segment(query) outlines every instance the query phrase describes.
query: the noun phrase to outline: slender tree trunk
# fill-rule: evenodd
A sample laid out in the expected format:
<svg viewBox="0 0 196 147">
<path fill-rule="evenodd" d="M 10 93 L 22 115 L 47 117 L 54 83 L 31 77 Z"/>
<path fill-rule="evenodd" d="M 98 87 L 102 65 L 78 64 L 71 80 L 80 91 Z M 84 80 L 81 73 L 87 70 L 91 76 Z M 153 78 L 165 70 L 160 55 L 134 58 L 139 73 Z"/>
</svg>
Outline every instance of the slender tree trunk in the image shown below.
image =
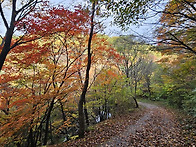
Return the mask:
<svg viewBox="0 0 196 147">
<path fill-rule="evenodd" d="M 8 24 L 6 20 L 4 20 L 4 24 L 6 21 L 5 27 L 6 25 L 7 31 L 6 29 L 5 43 L 2 50 L 0 54 L 0 71 L 1 71 L 6 58 L 11 48 L 10 45 L 11 45 L 11 41 L 13 36 L 15 26 L 16 10 L 16 0 L 13 0 L 12 3 L 12 13 L 11 17 L 10 26 Z M 1 11 L 3 14 L 2 10 L 1 8 Z"/>
<path fill-rule="evenodd" d="M 47 144 L 49 129 L 49 125 L 50 117 L 54 104 L 54 102 L 55 98 L 53 98 L 48 109 L 49 109 L 47 114 L 46 121 L 45 132 L 45 136 L 44 140 L 43 145 L 46 145 Z"/>
<path fill-rule="evenodd" d="M 104 118 L 106 121 L 107 117 L 108 114 L 107 113 L 108 109 L 107 104 L 107 98 L 105 98 L 105 111 L 104 109 L 105 113 L 104 117 L 106 118 Z"/>
<path fill-rule="evenodd" d="M 94 18 L 95 6 L 95 2 L 93 2 L 92 8 L 91 25 L 90 33 L 88 43 L 88 60 L 85 79 L 84 85 L 82 90 L 82 94 L 81 94 L 78 106 L 79 118 L 79 138 L 83 138 L 84 136 L 85 127 L 84 118 L 84 114 L 83 110 L 84 106 L 83 107 L 85 100 L 85 98 L 89 82 L 89 75 L 91 63 L 91 44 L 93 35 L 94 23 Z"/>
<path fill-rule="evenodd" d="M 33 131 L 31 127 L 29 134 L 28 141 L 28 145 L 26 146 L 35 147 L 35 145 L 36 147 L 35 142 L 33 134 Z"/>
<path fill-rule="evenodd" d="M 86 123 L 86 124 L 88 127 L 90 122 L 89 121 L 88 113 L 86 105 L 86 100 L 84 100 L 84 112 Z"/>
<path fill-rule="evenodd" d="M 50 136 L 51 142 L 51 144 L 54 144 L 53 136 L 52 132 L 51 130 L 51 132 Z M 52 130 L 52 123 L 51 121 L 49 122 L 50 126 L 50 131 L 51 129 Z"/>
<path fill-rule="evenodd" d="M 60 99 L 59 101 L 61 110 L 64 123 L 67 119 L 65 113 L 63 109 L 63 105 Z M 67 129 L 65 127 L 66 136 L 67 142 L 69 139 L 69 137 Z"/>
<path fill-rule="evenodd" d="M 137 86 L 137 82 L 135 81 L 134 96 L 133 99 L 134 99 L 136 107 L 136 108 L 140 108 L 139 107 L 136 97 Z"/>
<path fill-rule="evenodd" d="M 102 110 L 100 106 L 98 110 L 98 115 L 100 118 L 100 122 L 102 122 L 104 120 L 102 112 L 103 112 L 103 108 Z M 102 105 L 102 107 L 103 107 L 103 106 Z"/>
<path fill-rule="evenodd" d="M 0 54 L 0 71 L 1 71 L 6 58 L 10 50 L 10 46 L 13 34 L 14 27 L 10 28 L 9 28 L 6 33 L 6 36 L 5 43 L 2 50 Z"/>
<path fill-rule="evenodd" d="M 126 58 L 125 61 L 125 69 L 126 77 L 128 80 L 129 76 L 129 62 Z"/>
<path fill-rule="evenodd" d="M 133 97 L 133 98 L 135 102 L 136 107 L 135 105 L 135 107 L 138 108 L 139 108 L 139 107 L 136 97 Z"/>
<path fill-rule="evenodd" d="M 151 92 L 150 83 L 150 78 L 148 77 L 146 81 L 147 81 L 147 87 L 149 95 L 150 96 L 151 96 Z"/>
<path fill-rule="evenodd" d="M 78 135 L 79 133 L 79 138 L 83 138 L 84 136 L 85 127 L 84 118 L 83 105 L 83 101 L 82 96 L 81 94 L 80 100 L 78 106 L 79 116 L 78 120 L 79 118 L 79 130 Z"/>
</svg>

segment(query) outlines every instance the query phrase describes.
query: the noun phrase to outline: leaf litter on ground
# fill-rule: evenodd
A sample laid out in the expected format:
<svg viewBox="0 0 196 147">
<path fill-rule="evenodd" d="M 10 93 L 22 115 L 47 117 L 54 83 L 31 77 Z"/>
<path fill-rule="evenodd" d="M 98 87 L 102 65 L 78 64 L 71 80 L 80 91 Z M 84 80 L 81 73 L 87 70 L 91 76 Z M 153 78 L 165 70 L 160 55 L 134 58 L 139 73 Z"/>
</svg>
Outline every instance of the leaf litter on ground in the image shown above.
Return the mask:
<svg viewBox="0 0 196 147">
<path fill-rule="evenodd" d="M 139 146 L 150 147 L 148 146 L 154 147 L 177 146 L 184 147 L 191 146 L 196 146 L 196 118 L 189 116 L 183 116 L 176 114 L 170 110 L 157 106 L 145 103 L 140 103 L 141 106 L 143 106 L 141 110 L 134 111 L 128 114 L 120 115 L 95 125 L 92 130 L 86 132 L 85 137 L 81 139 L 71 140 L 65 143 L 54 145 L 56 147 L 64 147 L 68 146 L 83 147 L 93 147 L 97 146 L 106 147 L 111 147 L 115 146 L 124 147 L 128 146 L 132 147 Z"/>
</svg>

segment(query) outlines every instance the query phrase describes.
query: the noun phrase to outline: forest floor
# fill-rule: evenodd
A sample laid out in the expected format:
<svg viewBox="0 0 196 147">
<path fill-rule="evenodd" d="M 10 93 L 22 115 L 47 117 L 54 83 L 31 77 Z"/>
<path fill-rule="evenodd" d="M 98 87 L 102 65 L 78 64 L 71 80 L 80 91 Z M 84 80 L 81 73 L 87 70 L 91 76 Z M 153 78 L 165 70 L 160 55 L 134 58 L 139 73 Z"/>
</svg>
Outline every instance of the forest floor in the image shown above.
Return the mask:
<svg viewBox="0 0 196 147">
<path fill-rule="evenodd" d="M 96 147 L 132 147 L 142 146 L 146 147 L 153 146 L 159 147 L 160 146 L 177 146 L 184 147 L 182 146 L 188 147 L 186 146 L 195 147 L 196 145 L 196 120 L 191 118 L 183 116 L 181 119 L 177 114 L 172 111 L 157 105 L 141 102 L 139 102 L 140 108 L 138 110 L 125 115 L 119 116 L 115 118 L 107 120 L 98 124 L 93 127 L 86 133 L 86 137 L 82 139 L 72 140 L 68 142 L 62 144 L 58 144 L 54 146 L 61 147 L 67 146 Z"/>
</svg>

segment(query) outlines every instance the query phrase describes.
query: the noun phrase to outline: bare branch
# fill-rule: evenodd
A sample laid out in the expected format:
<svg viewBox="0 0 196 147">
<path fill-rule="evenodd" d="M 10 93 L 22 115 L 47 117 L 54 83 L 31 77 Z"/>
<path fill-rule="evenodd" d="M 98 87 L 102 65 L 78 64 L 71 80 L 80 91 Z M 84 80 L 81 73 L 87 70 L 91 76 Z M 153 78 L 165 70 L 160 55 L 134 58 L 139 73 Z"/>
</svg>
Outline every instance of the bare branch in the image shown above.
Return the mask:
<svg viewBox="0 0 196 147">
<path fill-rule="evenodd" d="M 186 0 L 184 0 L 185 3 L 189 5 L 196 11 L 196 7 L 194 6 L 195 2 L 194 4 L 190 4 L 192 3 Z"/>
<path fill-rule="evenodd" d="M 182 45 L 188 50 L 195 54 L 196 54 L 196 51 L 195 51 L 190 47 L 182 41 L 177 38 L 176 36 L 171 33 L 169 33 L 171 36 L 175 38 L 177 42 L 178 42 Z"/>
<path fill-rule="evenodd" d="M 34 1 L 29 1 L 29 3 L 28 3 L 21 8 L 17 11 L 16 12 L 17 14 L 21 13 L 20 14 L 17 19 L 17 21 L 19 21 L 25 17 L 35 8 L 36 4 L 42 2 L 37 0 L 36 1 L 32 2 Z"/>
</svg>

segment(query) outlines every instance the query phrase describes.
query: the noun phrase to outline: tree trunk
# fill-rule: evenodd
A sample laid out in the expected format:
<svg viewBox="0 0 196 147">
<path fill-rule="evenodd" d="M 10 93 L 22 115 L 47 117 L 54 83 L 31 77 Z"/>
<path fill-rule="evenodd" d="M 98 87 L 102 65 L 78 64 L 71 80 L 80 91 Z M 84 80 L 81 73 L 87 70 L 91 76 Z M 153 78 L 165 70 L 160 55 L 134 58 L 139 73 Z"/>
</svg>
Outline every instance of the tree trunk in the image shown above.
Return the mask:
<svg viewBox="0 0 196 147">
<path fill-rule="evenodd" d="M 1 71 L 6 58 L 11 48 L 10 45 L 11 45 L 11 41 L 13 36 L 15 26 L 16 10 L 16 0 L 14 0 L 12 4 L 12 12 L 10 24 L 10 28 L 8 25 L 6 21 L 6 20 L 4 20 L 4 24 L 6 22 L 5 27 L 6 25 L 7 30 L 6 31 L 5 39 L 5 43 L 2 50 L 0 54 L 0 71 Z M 2 10 L 1 8 L 1 11 L 3 14 Z"/>
<path fill-rule="evenodd" d="M 51 132 L 50 136 L 51 142 L 51 144 L 54 144 L 53 136 L 52 131 Z M 50 121 L 49 125 L 50 123 L 50 129 L 51 131 L 52 129 L 52 122 Z"/>
<path fill-rule="evenodd" d="M 85 98 L 89 82 L 89 75 L 91 63 L 91 44 L 93 35 L 94 23 L 94 18 L 95 6 L 95 2 L 93 2 L 92 8 L 91 25 L 90 33 L 88 43 L 88 60 L 85 79 L 84 85 L 82 90 L 82 94 L 81 94 L 78 106 L 79 118 L 79 138 L 83 138 L 84 136 L 85 127 L 84 118 L 83 106 L 85 101 Z"/>
<path fill-rule="evenodd" d="M 89 126 L 89 120 L 88 113 L 86 105 L 86 100 L 84 100 L 84 112 L 86 123 L 87 126 Z"/>
<path fill-rule="evenodd" d="M 6 58 L 10 50 L 10 46 L 13 34 L 13 31 L 14 27 L 10 28 L 9 28 L 6 33 L 6 36 L 5 43 L 2 50 L 0 54 L 0 71 L 1 71 Z"/>
<path fill-rule="evenodd" d="M 137 86 L 137 82 L 135 80 L 135 84 L 134 93 L 135 93 L 133 98 L 135 102 L 136 108 L 139 108 L 138 101 L 137 103 L 136 96 Z"/>
<path fill-rule="evenodd" d="M 151 92 L 150 83 L 150 78 L 148 76 L 147 83 L 147 87 L 149 95 L 150 96 L 151 96 Z"/>
<path fill-rule="evenodd" d="M 83 104 L 83 98 L 81 94 L 80 100 L 78 106 L 79 116 L 78 120 L 79 118 L 79 130 L 78 135 L 79 133 L 79 138 L 83 138 L 84 136 L 85 127 L 84 120 Z"/>
<path fill-rule="evenodd" d="M 63 119 L 64 123 L 67 119 L 65 113 L 63 109 L 63 105 L 60 99 L 59 100 L 60 106 L 62 114 Z M 67 129 L 65 127 L 66 136 L 67 142 L 69 139 L 69 135 Z"/>
<path fill-rule="evenodd" d="M 29 134 L 28 141 L 28 145 L 26 146 L 35 147 L 36 146 L 35 143 L 33 135 L 33 131 L 31 127 Z"/>
<path fill-rule="evenodd" d="M 48 144 L 47 143 L 48 138 L 49 126 L 50 117 L 52 109 L 53 109 L 54 103 L 55 98 L 53 98 L 48 109 L 48 111 L 46 119 L 45 133 L 45 136 L 43 144 L 44 145 Z"/>
<path fill-rule="evenodd" d="M 135 107 L 138 108 L 139 108 L 139 107 L 136 97 L 133 97 L 133 98 L 135 102 L 136 107 L 135 105 Z"/>
</svg>

